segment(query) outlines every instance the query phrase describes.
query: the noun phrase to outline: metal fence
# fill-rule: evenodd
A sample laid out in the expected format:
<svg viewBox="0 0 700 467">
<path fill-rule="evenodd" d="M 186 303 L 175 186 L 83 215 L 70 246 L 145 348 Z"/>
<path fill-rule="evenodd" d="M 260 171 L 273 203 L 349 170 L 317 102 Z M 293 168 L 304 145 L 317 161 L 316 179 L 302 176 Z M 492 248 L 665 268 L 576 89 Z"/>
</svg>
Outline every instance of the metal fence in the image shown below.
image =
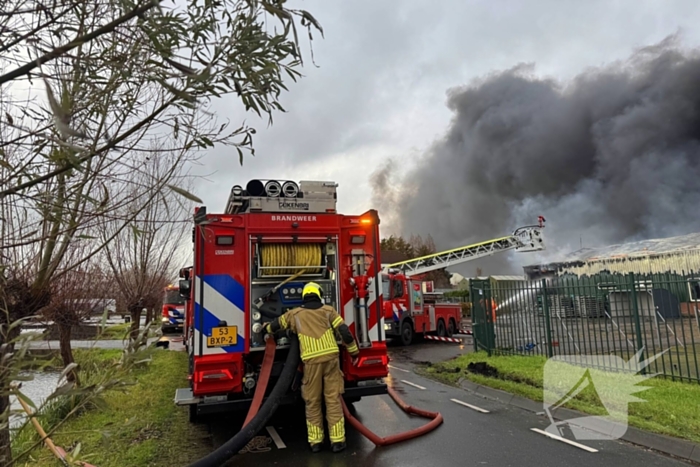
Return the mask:
<svg viewBox="0 0 700 467">
<path fill-rule="evenodd" d="M 700 274 L 601 274 L 590 277 L 565 276 L 533 282 L 529 281 L 501 284 L 488 280 L 473 280 L 470 285 L 474 342 L 475 348 L 489 353 L 556 355 L 616 355 L 627 361 L 632 358 L 647 359 L 658 355 L 644 371 L 648 373 L 657 373 L 675 379 L 700 382 Z"/>
</svg>

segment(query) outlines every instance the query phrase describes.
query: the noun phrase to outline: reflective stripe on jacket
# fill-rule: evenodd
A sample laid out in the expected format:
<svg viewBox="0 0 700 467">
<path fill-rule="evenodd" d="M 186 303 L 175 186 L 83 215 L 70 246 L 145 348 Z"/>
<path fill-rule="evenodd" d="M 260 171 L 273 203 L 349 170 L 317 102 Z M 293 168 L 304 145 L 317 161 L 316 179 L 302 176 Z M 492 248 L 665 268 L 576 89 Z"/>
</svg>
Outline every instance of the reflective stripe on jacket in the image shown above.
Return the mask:
<svg viewBox="0 0 700 467">
<path fill-rule="evenodd" d="M 294 308 L 278 318 L 280 329 L 288 329 L 299 335 L 301 358 L 303 362 L 326 361 L 329 356 L 337 355 L 339 351 L 336 335 L 337 330 L 341 336 L 341 340 L 347 347 L 348 352 L 352 355 L 359 353 L 357 346 L 342 318 L 331 306 L 325 305 L 318 308 L 308 308 L 302 307 Z"/>
</svg>

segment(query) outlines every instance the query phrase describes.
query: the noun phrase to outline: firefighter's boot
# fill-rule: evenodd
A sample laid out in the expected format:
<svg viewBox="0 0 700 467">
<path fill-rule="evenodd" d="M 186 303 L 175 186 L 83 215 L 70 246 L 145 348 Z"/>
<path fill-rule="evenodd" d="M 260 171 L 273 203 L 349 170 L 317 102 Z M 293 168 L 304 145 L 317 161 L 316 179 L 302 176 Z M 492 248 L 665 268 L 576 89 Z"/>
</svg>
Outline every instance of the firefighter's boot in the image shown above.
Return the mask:
<svg viewBox="0 0 700 467">
<path fill-rule="evenodd" d="M 337 443 L 332 443 L 332 452 L 337 453 L 341 452 L 342 451 L 346 448 L 346 443 L 344 442 L 339 442 Z"/>
<path fill-rule="evenodd" d="M 321 443 L 317 443 L 315 444 L 311 444 L 310 446 L 312 453 L 317 453 L 321 452 L 322 448 L 322 444 Z"/>
</svg>

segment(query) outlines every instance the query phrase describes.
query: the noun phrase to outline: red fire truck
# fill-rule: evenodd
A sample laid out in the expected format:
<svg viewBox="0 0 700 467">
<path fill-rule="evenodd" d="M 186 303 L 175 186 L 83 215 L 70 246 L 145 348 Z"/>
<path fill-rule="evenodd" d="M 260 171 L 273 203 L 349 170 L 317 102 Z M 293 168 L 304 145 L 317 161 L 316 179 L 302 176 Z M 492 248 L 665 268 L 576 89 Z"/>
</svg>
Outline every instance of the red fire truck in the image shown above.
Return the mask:
<svg viewBox="0 0 700 467">
<path fill-rule="evenodd" d="M 436 333 L 441 337 L 450 337 L 456 332 L 461 321 L 461 305 L 457 303 L 442 303 L 438 302 L 439 295 L 427 293 L 427 282 L 413 279 L 399 272 L 394 271 L 382 275 L 385 318 L 385 332 L 388 337 L 398 337 L 403 345 L 410 345 L 418 334 Z"/>
<path fill-rule="evenodd" d="M 191 421 L 200 415 L 232 410 L 248 410 L 261 366 L 265 342 L 260 326 L 302 303 L 301 293 L 305 283 L 312 281 L 321 285 L 324 291 L 324 301 L 338 310 L 358 342 L 360 352 L 358 364 L 353 367 L 350 355 L 341 347 L 340 359 L 345 381 L 345 400 L 352 403 L 364 396 L 384 394 L 388 391 L 382 378 L 387 377 L 389 360 L 385 344 L 379 257 L 379 220 L 376 210 L 360 215 L 343 215 L 336 212 L 336 184 L 332 182 L 251 180 L 245 188 L 234 185 L 224 213 L 208 213 L 205 206 L 196 208 L 194 218 L 194 266 L 182 270 L 180 284 L 182 293 L 189 296 L 185 322 L 185 342 L 189 357 L 189 388 L 177 389 L 175 401 L 180 405 L 189 405 Z M 289 344 L 287 337 L 280 337 L 278 341 L 270 384 L 280 375 Z M 283 403 L 301 401 L 298 388 L 289 392 Z"/>
<path fill-rule="evenodd" d="M 185 299 L 179 292 L 179 286 L 171 284 L 164 288 L 164 292 L 162 308 L 161 329 L 164 333 L 174 331 L 182 331 L 183 327 L 183 321 L 185 313 Z"/>
<path fill-rule="evenodd" d="M 384 327 L 387 337 L 399 337 L 403 345 L 410 345 L 416 336 L 434 332 L 441 337 L 449 337 L 458 330 L 461 320 L 461 304 L 441 302 L 441 296 L 432 290 L 432 283 L 419 280 L 426 273 L 509 250 L 524 252 L 540 251 L 545 248 L 542 236 L 544 225 L 544 218 L 540 216 L 538 225 L 527 226 L 517 229 L 512 235 L 396 263 L 385 265 L 382 272 L 382 280 L 385 322 Z"/>
</svg>

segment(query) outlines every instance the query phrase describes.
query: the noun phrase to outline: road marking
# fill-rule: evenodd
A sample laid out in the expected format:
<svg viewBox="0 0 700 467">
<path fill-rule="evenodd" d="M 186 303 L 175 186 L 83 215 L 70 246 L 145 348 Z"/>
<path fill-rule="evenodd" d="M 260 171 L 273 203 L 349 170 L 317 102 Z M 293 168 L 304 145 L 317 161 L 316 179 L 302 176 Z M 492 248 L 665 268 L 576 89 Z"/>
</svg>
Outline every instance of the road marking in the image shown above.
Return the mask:
<svg viewBox="0 0 700 467">
<path fill-rule="evenodd" d="M 422 390 L 426 390 L 426 388 L 411 382 L 405 380 L 401 380 L 401 382 L 412 386 Z"/>
<path fill-rule="evenodd" d="M 598 450 L 584 445 L 567 439 L 550 433 L 546 431 L 535 428 L 531 428 L 532 431 L 542 434 L 548 437 L 571 445 L 587 451 L 593 453 L 598 452 Z"/>
<path fill-rule="evenodd" d="M 286 448 L 286 446 L 277 432 L 275 428 L 271 426 L 267 426 L 266 429 L 271 437 L 275 443 L 275 444 L 278 449 L 282 449 Z"/>
<path fill-rule="evenodd" d="M 489 411 L 473 405 L 467 403 L 456 399 L 449 399 L 452 401 L 458 404 L 469 408 L 482 413 L 490 413 Z"/>
<path fill-rule="evenodd" d="M 388 365 L 388 367 L 393 369 L 407 373 L 411 373 L 409 372 L 411 371 L 407 370 L 393 366 L 394 365 Z"/>
</svg>

